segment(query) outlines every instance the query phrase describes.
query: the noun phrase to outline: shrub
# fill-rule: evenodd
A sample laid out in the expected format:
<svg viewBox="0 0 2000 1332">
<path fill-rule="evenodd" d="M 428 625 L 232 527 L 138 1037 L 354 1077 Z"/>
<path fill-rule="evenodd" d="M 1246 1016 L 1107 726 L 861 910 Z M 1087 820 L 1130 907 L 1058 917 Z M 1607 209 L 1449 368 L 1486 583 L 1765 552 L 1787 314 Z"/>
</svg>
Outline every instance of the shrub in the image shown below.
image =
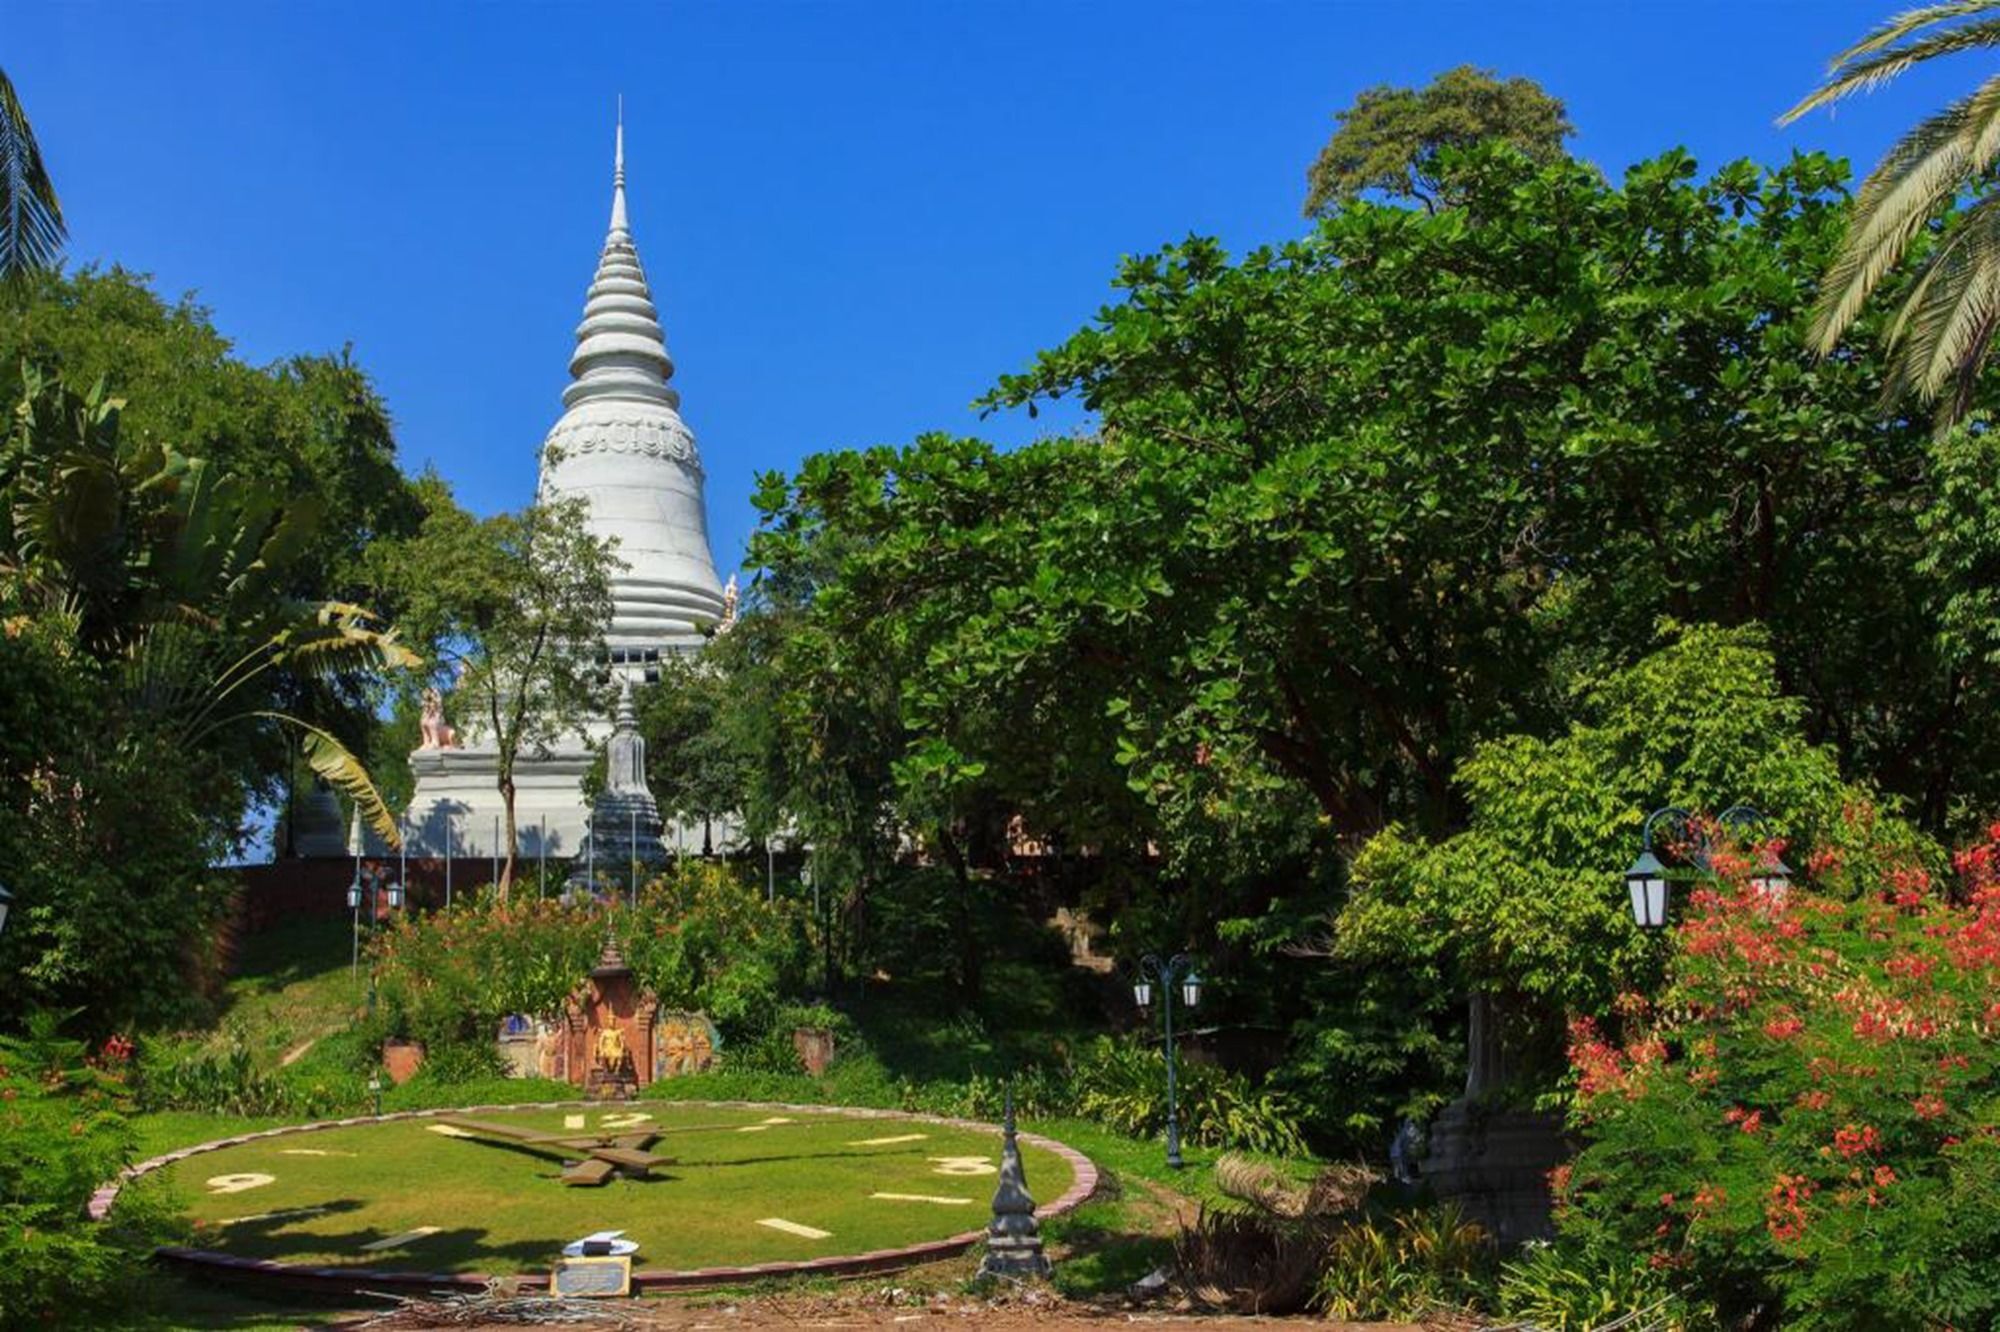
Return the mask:
<svg viewBox="0 0 2000 1332">
<path fill-rule="evenodd" d="M 484 1076 L 495 1068 L 486 1053 L 501 1020 L 512 1013 L 552 1017 L 583 982 L 608 941 L 615 942 L 638 979 L 669 1007 L 705 1010 L 731 1040 L 757 1036 L 770 1029 L 784 1000 L 802 986 L 806 955 L 802 919 L 794 905 L 768 902 L 723 865 L 688 861 L 643 888 L 638 904 L 516 896 L 505 904 L 486 897 L 427 915 L 406 914 L 378 934 L 370 946 L 378 1000 L 366 1027 L 371 1043 L 392 1037 L 422 1041 L 430 1063 L 442 1061 L 437 1080 Z"/>
<path fill-rule="evenodd" d="M 1294 1106 L 1281 1094 L 1254 1090 L 1248 1079 L 1211 1065 L 1177 1062 L 1179 1120 L 1183 1140 L 1196 1144 L 1231 1148 L 1277 1156 L 1308 1155 Z M 1075 1111 L 1131 1136 L 1148 1137 L 1164 1132 L 1167 1105 L 1164 1057 L 1157 1048 L 1100 1037 L 1079 1051 L 1073 1066 Z"/>
<path fill-rule="evenodd" d="M 612 933 L 638 978 L 668 1006 L 704 1010 L 727 1038 L 744 1039 L 773 1029 L 784 1000 L 803 991 L 808 952 L 804 915 L 795 902 L 767 900 L 761 885 L 751 885 L 721 862 L 684 861 L 645 887 L 636 909 L 613 911 L 608 920 Z"/>
<path fill-rule="evenodd" d="M 489 897 L 462 901 L 450 910 L 422 915 L 407 912 L 377 934 L 369 948 L 375 973 L 376 1006 L 368 1025 L 371 1040 L 393 1037 L 422 1041 L 433 1056 L 453 1045 L 490 1043 L 501 1019 L 510 1014 L 553 1015 L 586 975 L 602 949 L 606 934 L 605 911 L 594 904 L 569 905 L 558 900 L 517 897 L 503 903 Z"/>
<path fill-rule="evenodd" d="M 100 1060 L 87 1060 L 82 1044 L 60 1038 L 53 1015 L 31 1014 L 25 1039 L 0 1039 L 0 1326 L 40 1325 L 70 1319 L 85 1320 L 114 1302 L 153 1244 L 166 1238 L 167 1228 L 159 1208 L 147 1208 L 141 1195 L 102 1226 L 86 1220 L 85 1206 L 92 1192 L 127 1163 L 134 1143 L 122 1111 L 126 1098 L 121 1069 L 127 1046 L 115 1041 Z"/>
<path fill-rule="evenodd" d="M 1679 1329 L 1693 1324 L 1706 1325 L 1713 1320 L 1693 1317 L 1659 1270 L 1650 1266 L 1643 1255 L 1625 1251 L 1598 1255 L 1574 1245 L 1555 1245 L 1540 1241 L 1529 1244 L 1515 1260 L 1503 1265 L 1498 1292 L 1499 1312 L 1507 1319 L 1522 1322 L 1542 1332 L 1591 1332 L 1631 1317 L 1644 1327 Z"/>
<path fill-rule="evenodd" d="M 1714 1301 L 1722 1317 L 1813 1329 L 1940 1325 L 1987 1329 L 2000 1321 L 2000 1051 L 2000 824 L 1959 860 L 1960 888 L 1947 896 L 1918 864 L 1888 869 L 1850 901 L 1793 890 L 1773 897 L 1747 885 L 1748 858 L 1727 857 L 1717 883 L 1694 892 L 1673 938 L 1668 985 L 1657 1006 L 1627 998 L 1616 1036 L 1585 1020 L 1573 1025 L 1571 1051 L 1578 1094 L 1574 1117 L 1589 1144 L 1569 1169 L 1557 1172 L 1558 1223 L 1567 1242 L 1587 1252 L 1639 1252 L 1680 1290 Z"/>
<path fill-rule="evenodd" d="M 332 1097 L 315 1095 L 258 1068 L 248 1050 L 239 1045 L 224 1053 L 193 1051 L 169 1052 L 148 1047 L 138 1066 L 136 1088 L 139 1105 L 146 1110 L 182 1110 L 254 1116 L 312 1116 L 334 1109 Z"/>
<path fill-rule="evenodd" d="M 1499 1252 L 1484 1228 L 1466 1219 L 1454 1204 L 1396 1215 L 1387 1226 L 1369 1219 L 1348 1225 L 1336 1233 L 1327 1252 L 1316 1297 L 1327 1316 L 1338 1319 L 1410 1321 L 1479 1308 L 1489 1301 Z"/>
</svg>

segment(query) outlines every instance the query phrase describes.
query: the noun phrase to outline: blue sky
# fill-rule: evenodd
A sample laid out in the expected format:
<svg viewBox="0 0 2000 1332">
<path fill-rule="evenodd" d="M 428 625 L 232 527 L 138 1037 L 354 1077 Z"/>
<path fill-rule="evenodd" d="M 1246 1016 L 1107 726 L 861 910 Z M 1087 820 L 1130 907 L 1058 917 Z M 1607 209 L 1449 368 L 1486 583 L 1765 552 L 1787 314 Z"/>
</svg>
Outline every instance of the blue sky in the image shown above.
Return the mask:
<svg viewBox="0 0 2000 1332">
<path fill-rule="evenodd" d="M 518 506 L 531 496 L 537 445 L 557 414 L 573 330 L 606 223 L 614 96 L 625 94 L 632 217 L 707 466 L 713 545 L 726 574 L 753 528 L 752 477 L 822 449 L 904 441 L 929 428 L 1025 440 L 1064 418 L 976 420 L 968 402 L 1083 322 L 1105 301 L 1118 258 L 1194 233 L 1217 234 L 1237 250 L 1299 233 L 1303 174 L 1340 108 L 1371 83 L 1418 83 L 1460 61 L 1534 77 L 1566 101 L 1580 133 L 1572 149 L 1612 170 L 1681 143 L 1708 165 L 1817 146 L 1870 163 L 1897 131 L 1987 70 L 1959 63 L 1780 132 L 1772 118 L 1812 83 L 1828 55 L 1902 4 L 1897 0 L 1689 0 L 1618 3 L 1049 3 L 259 4 L 255 6 L 9 2 L 0 54 L 34 121 L 72 223 L 72 260 L 112 260 L 153 274 L 164 294 L 194 291 L 250 360 L 352 344 L 391 405 L 406 466 L 435 465 L 479 511 Z"/>
</svg>

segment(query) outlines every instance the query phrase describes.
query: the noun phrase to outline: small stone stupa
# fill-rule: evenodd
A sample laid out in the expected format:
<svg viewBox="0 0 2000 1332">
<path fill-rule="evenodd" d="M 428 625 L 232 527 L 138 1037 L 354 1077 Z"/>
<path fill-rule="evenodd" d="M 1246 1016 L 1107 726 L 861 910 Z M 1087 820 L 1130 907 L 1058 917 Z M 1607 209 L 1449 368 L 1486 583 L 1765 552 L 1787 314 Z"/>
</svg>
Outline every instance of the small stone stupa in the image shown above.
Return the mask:
<svg viewBox="0 0 2000 1332">
<path fill-rule="evenodd" d="M 1013 1279 L 1048 1278 L 1053 1266 L 1044 1252 L 1035 1215 L 1036 1203 L 1027 1190 L 1024 1166 L 1018 1145 L 1011 1084 L 1006 1094 L 1002 1155 L 998 1184 L 992 1204 L 993 1216 L 988 1228 L 987 1248 L 978 1275 Z"/>
<path fill-rule="evenodd" d="M 606 744 L 606 782 L 592 806 L 582 852 L 577 863 L 579 874 L 592 867 L 599 873 L 623 876 L 634 861 L 648 865 L 660 865 L 668 858 L 662 837 L 663 825 L 657 804 L 646 781 L 645 740 L 638 730 L 630 677 L 621 675 L 613 731 Z"/>
</svg>

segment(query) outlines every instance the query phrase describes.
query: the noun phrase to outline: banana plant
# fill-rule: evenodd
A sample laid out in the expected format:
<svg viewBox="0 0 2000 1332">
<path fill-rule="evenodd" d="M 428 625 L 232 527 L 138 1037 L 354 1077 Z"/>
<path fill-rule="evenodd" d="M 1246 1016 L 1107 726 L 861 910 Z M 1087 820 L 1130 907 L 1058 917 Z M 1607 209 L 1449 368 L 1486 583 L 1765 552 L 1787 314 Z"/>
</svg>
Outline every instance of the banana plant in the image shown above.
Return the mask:
<svg viewBox="0 0 2000 1332">
<path fill-rule="evenodd" d="M 311 497 L 281 499 L 244 484 L 207 461 L 119 436 L 120 403 L 99 384 L 85 395 L 27 366 L 23 395 L 0 449 L 0 573 L 40 608 L 68 619 L 79 645 L 122 680 L 127 706 L 165 726 L 186 746 L 207 746 L 226 730 L 271 725 L 296 732 L 311 771 L 345 794 L 392 847 L 401 844 L 395 821 L 359 759 L 321 720 L 277 705 L 300 685 L 319 685 L 333 712 L 338 690 L 377 672 L 415 668 L 422 659 L 366 609 L 342 601 L 304 602 L 285 596 L 281 582 L 314 531 L 321 509 Z"/>
<path fill-rule="evenodd" d="M 297 622 L 272 634 L 217 671 L 209 668 L 213 646 L 198 627 L 170 621 L 154 626 L 135 647 L 127 666 L 127 694 L 137 707 L 169 725 L 184 745 L 199 747 L 228 728 L 273 724 L 297 734 L 304 759 L 315 774 L 345 795 L 392 849 L 402 844 L 397 822 L 360 759 L 324 725 L 269 705 L 274 686 L 282 676 L 326 680 L 361 672 L 414 670 L 424 660 L 363 607 L 329 601 L 305 610 Z"/>
</svg>

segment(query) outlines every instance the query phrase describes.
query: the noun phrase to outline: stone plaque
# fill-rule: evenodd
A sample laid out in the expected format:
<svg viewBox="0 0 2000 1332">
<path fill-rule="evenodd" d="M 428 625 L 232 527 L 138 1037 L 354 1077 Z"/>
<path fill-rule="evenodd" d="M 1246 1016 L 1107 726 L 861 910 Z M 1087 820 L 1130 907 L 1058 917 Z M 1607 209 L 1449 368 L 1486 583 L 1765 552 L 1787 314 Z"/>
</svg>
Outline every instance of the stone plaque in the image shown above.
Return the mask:
<svg viewBox="0 0 2000 1332">
<path fill-rule="evenodd" d="M 706 1071 L 714 1064 L 721 1037 L 704 1013 L 669 1011 L 659 1014 L 653 1029 L 655 1052 L 654 1080 Z"/>
<path fill-rule="evenodd" d="M 623 1256 L 577 1257 L 559 1259 L 551 1272 L 550 1293 L 558 1297 L 623 1297 L 630 1293 L 631 1259 Z"/>
</svg>

